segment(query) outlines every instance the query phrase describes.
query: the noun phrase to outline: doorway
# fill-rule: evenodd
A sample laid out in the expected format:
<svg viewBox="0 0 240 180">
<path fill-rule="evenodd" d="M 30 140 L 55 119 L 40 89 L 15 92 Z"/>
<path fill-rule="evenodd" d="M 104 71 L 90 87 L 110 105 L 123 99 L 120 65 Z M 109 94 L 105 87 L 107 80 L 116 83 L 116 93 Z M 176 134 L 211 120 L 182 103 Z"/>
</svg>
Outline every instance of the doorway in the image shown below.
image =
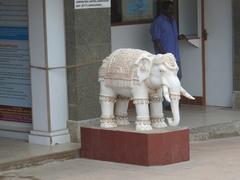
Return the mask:
<svg viewBox="0 0 240 180">
<path fill-rule="evenodd" d="M 206 65 L 205 69 L 206 77 L 206 105 L 232 107 L 232 88 L 233 86 L 232 71 L 233 73 L 232 62 L 233 57 L 232 52 L 232 1 L 226 0 L 204 0 L 204 14 L 205 22 L 204 27 L 207 32 L 207 39 L 205 42 L 205 53 Z"/>
<path fill-rule="evenodd" d="M 180 42 L 180 47 L 182 59 L 183 78 L 182 82 L 183 86 L 193 95 L 197 98 L 194 102 L 186 101 L 187 104 L 209 105 L 216 106 L 231 107 L 232 105 L 232 53 L 232 5 L 231 1 L 225 0 L 197 0 L 198 18 L 194 21 L 198 21 L 198 34 L 191 45 L 191 38 L 189 38 L 188 42 Z M 192 24 L 186 21 L 190 16 L 186 13 L 186 9 L 181 2 L 186 2 L 186 0 L 178 0 L 179 6 L 179 26 Z M 181 30 L 190 29 L 184 27 L 179 31 L 184 34 Z M 198 48 L 193 46 L 197 44 Z"/>
<path fill-rule="evenodd" d="M 189 100 L 183 97 L 181 101 L 184 104 L 205 105 L 205 88 L 204 57 L 204 43 L 202 33 L 203 26 L 202 28 L 204 18 L 202 18 L 203 12 L 202 6 L 203 0 L 178 0 L 178 14 L 179 30 L 179 34 L 184 34 L 188 40 L 180 40 L 180 52 L 182 68 L 182 73 L 183 77 L 181 82 L 183 87 L 192 95 L 197 99 L 194 101 Z"/>
</svg>

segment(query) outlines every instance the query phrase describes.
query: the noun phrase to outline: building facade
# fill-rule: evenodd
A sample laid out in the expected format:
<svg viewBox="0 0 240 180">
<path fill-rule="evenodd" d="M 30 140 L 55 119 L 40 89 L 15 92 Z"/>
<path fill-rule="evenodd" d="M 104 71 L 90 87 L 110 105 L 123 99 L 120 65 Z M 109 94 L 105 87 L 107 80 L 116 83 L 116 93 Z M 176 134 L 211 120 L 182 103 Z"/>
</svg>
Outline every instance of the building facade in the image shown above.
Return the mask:
<svg viewBox="0 0 240 180">
<path fill-rule="evenodd" d="M 28 83 L 31 90 L 26 90 L 30 96 L 30 103 L 25 106 L 22 102 L 18 104 L 13 100 L 17 96 L 3 97 L 6 99 L 11 98 L 11 102 L 0 101 L 1 112 L 0 127 L 0 137 L 8 137 L 29 140 L 30 143 L 45 144 L 49 145 L 70 142 L 70 137 L 73 142 L 79 142 L 79 127 L 86 123 L 95 123 L 100 114 L 100 108 L 98 99 L 99 87 L 97 76 L 99 67 L 103 59 L 113 50 L 123 47 L 144 49 L 153 52 L 152 44 L 149 32 L 149 27 L 155 12 L 156 4 L 150 5 L 152 1 L 140 1 L 125 3 L 121 1 L 112 1 L 112 7 L 109 1 L 91 6 L 76 6 L 77 0 L 22 0 L 22 4 L 16 0 L 0 0 L 2 8 L 5 8 L 4 14 L 15 14 L 15 22 L 12 26 L 14 31 L 21 32 L 23 27 L 28 29 L 27 39 L 11 39 L 0 36 L 1 51 L 8 52 L 8 58 L 1 60 L 0 67 L 5 68 L 4 64 L 9 63 L 12 56 L 11 52 L 20 53 L 25 42 L 25 50 L 28 54 L 29 73 Z M 188 41 L 180 41 L 183 76 L 182 85 L 193 95 L 197 98 L 196 104 L 230 107 L 240 109 L 240 78 L 239 73 L 240 69 L 239 46 L 240 37 L 239 32 L 240 24 L 237 19 L 239 14 L 240 3 L 236 0 L 197 0 L 193 3 L 183 3 L 186 1 L 178 0 L 176 6 L 178 10 L 177 15 L 180 33 L 188 35 Z M 15 13 L 24 11 L 24 6 L 26 10 L 27 23 L 23 25 L 17 24 L 22 20 Z M 10 26 L 6 24 L 9 20 L 7 15 L 4 22 L 0 22 L 0 29 L 6 31 L 8 35 L 11 29 L 5 29 Z M 3 84 L 0 89 L 0 93 L 6 93 L 11 88 Z M 115 20 L 111 22 L 111 9 L 119 13 L 115 15 Z M 134 8 L 141 5 L 145 13 L 140 13 Z M 190 15 L 185 12 L 190 9 L 195 10 Z M 8 75 L 2 74 L 6 80 L 12 79 Z M 21 98 L 25 97 L 23 92 Z M 22 114 L 19 119 L 20 110 Z M 11 9 L 14 5 L 15 9 Z M 19 57 L 18 53 L 15 57 Z"/>
</svg>

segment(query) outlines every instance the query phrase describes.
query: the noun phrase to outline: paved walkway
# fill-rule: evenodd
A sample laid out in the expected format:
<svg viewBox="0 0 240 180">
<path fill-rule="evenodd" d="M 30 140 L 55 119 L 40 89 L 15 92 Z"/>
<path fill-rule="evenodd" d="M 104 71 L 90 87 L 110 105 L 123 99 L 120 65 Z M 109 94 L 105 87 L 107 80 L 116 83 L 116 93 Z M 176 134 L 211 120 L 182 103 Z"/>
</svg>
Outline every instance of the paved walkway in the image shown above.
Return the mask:
<svg viewBox="0 0 240 180">
<path fill-rule="evenodd" d="M 0 171 L 2 171 L 17 168 L 28 167 L 32 165 L 43 164 L 47 162 L 53 161 L 57 159 L 70 159 L 79 157 L 79 154 L 80 144 L 74 143 L 65 144 L 52 146 L 46 146 L 42 145 L 30 144 L 24 141 L 15 140 L 11 139 L 4 138 L 0 138 Z"/>
<path fill-rule="evenodd" d="M 74 180 L 96 180 L 100 179 L 105 180 L 168 180 L 240 180 L 240 137 L 233 137 L 224 139 L 212 140 L 197 142 L 191 142 L 191 161 L 165 166 L 156 166 L 148 167 L 131 165 L 83 159 L 79 159 L 62 161 L 57 161 L 40 166 L 0 173 L 0 179 L 3 180 Z"/>
<path fill-rule="evenodd" d="M 212 139 L 221 137 L 236 136 L 240 136 L 240 111 L 234 111 L 230 108 L 216 107 L 210 107 L 182 105 L 181 108 L 181 119 L 180 126 L 185 126 L 189 127 L 191 132 L 190 137 L 191 141 L 195 141 Z M 79 144 L 74 144 L 58 145 L 50 147 L 49 146 L 45 146 L 29 144 L 27 142 L 8 139 L 4 138 L 0 138 L 0 171 L 10 169 L 23 167 L 27 167 L 32 165 L 41 164 L 58 159 L 66 159 L 78 157 L 78 152 L 80 147 Z M 135 111 L 131 111 L 129 120 L 134 120 L 135 116 Z"/>
</svg>

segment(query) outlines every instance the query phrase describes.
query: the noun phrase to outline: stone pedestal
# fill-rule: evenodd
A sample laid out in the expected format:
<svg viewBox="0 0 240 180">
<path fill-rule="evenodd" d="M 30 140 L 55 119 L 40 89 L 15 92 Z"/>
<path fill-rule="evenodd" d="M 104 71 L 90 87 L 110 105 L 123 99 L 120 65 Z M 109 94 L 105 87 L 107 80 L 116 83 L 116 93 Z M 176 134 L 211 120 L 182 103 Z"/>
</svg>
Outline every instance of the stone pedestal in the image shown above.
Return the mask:
<svg viewBox="0 0 240 180">
<path fill-rule="evenodd" d="M 164 165 L 169 164 L 176 163 L 189 160 L 189 129 L 185 128 L 181 128 L 156 130 L 140 132 L 135 131 L 133 127 L 127 127 L 122 128 L 106 129 L 102 129 L 95 127 L 81 127 L 81 157 L 86 158 L 98 160 L 117 162 L 149 166 L 152 165 Z"/>
</svg>

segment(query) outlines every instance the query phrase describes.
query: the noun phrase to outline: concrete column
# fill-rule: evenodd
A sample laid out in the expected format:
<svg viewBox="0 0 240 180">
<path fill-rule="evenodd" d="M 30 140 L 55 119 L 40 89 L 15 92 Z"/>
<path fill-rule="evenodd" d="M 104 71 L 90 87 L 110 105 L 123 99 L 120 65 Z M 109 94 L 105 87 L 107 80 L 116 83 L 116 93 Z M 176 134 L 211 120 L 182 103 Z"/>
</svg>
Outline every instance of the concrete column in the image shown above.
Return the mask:
<svg viewBox="0 0 240 180">
<path fill-rule="evenodd" d="M 70 67 L 67 72 L 68 82 L 68 96 L 69 118 L 68 125 L 70 132 L 72 141 L 78 142 L 80 138 L 79 125 L 87 123 L 94 123 L 98 121 L 97 119 L 100 115 L 99 93 L 98 70 L 104 58 L 110 54 L 111 50 L 111 29 L 110 8 L 74 9 L 74 0 L 64 0 L 65 8 L 66 47 L 67 65 Z"/>
<path fill-rule="evenodd" d="M 234 69 L 233 76 L 233 85 L 234 83 L 233 92 L 233 108 L 236 110 L 240 110 L 240 20 L 239 22 L 240 13 L 239 8 L 240 10 L 240 1 L 238 0 L 233 0 L 233 43 L 234 47 L 233 51 L 234 55 L 233 65 Z"/>
<path fill-rule="evenodd" d="M 36 1 L 28 0 L 29 10 L 29 33 L 30 51 L 31 73 L 32 96 L 33 129 L 29 136 L 29 142 L 37 144 L 51 145 L 70 142 L 70 136 L 66 124 L 68 117 L 66 70 L 65 39 L 64 20 L 64 5 L 63 0 L 38 0 Z"/>
</svg>

